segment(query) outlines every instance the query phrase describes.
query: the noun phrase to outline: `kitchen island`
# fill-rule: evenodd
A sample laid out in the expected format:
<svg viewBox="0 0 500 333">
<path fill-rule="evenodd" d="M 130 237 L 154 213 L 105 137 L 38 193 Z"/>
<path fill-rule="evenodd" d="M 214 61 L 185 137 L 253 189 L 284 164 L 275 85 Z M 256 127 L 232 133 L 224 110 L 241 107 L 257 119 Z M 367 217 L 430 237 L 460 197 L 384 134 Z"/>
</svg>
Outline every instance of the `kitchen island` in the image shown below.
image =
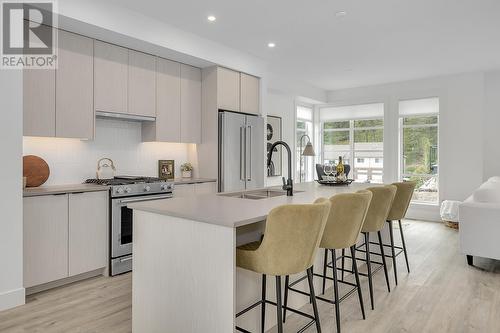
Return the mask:
<svg viewBox="0 0 500 333">
<path fill-rule="evenodd" d="M 298 204 L 311 203 L 318 198 L 331 196 L 338 193 L 350 193 L 366 188 L 368 184 L 354 184 L 338 187 L 323 186 L 313 182 L 296 184 L 294 196 L 290 197 L 274 192 L 268 198 L 241 198 L 241 194 L 212 194 L 137 203 L 128 206 L 134 210 L 133 251 L 133 283 L 132 320 L 133 332 L 205 332 L 228 333 L 233 332 L 235 324 L 256 332 L 260 321 L 260 310 L 254 310 L 235 320 L 235 313 L 260 298 L 260 275 L 236 268 L 235 255 L 237 246 L 260 238 L 264 230 L 266 217 L 273 208 L 285 204 Z M 299 307 L 307 303 L 309 298 L 291 293 L 289 300 L 290 306 Z M 275 307 L 267 306 L 266 328 L 276 325 Z M 318 251 L 315 267 L 322 267 L 323 251 Z M 268 295 L 274 295 L 274 284 L 268 284 Z M 306 286 L 299 283 L 298 287 L 307 290 Z M 315 283 L 318 288 L 320 283 L 318 278 Z"/>
</svg>

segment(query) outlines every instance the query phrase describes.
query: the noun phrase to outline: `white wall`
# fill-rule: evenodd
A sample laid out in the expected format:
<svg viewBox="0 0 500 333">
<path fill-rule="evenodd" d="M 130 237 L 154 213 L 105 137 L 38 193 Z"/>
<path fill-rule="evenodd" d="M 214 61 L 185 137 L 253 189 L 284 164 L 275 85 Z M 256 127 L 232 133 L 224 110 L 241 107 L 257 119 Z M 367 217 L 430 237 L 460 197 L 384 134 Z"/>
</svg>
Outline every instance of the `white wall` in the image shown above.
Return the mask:
<svg viewBox="0 0 500 333">
<path fill-rule="evenodd" d="M 386 127 L 384 150 L 384 182 L 397 181 L 398 171 L 398 126 L 397 121 L 398 101 L 404 99 L 431 97 L 436 96 L 440 98 L 439 158 L 440 162 L 440 200 L 464 200 L 483 181 L 483 117 L 485 82 L 483 73 L 468 73 L 456 75 L 395 83 L 375 86 L 334 91 L 328 92 L 328 102 L 335 103 L 353 104 L 378 101 L 386 103 L 385 119 Z M 439 210 L 437 206 L 432 207 L 419 205 L 413 205 L 408 216 L 435 220 L 439 219 Z M 468 172 L 472 162 L 473 172 Z"/>
<path fill-rule="evenodd" d="M 0 109 L 2 113 L 2 121 L 0 121 L 0 152 L 2 156 L 1 176 L 2 191 L 0 195 L 0 209 L 1 213 L 0 224 L 0 310 L 24 304 L 23 271 L 23 248 L 22 205 L 22 83 L 22 72 L 14 70 L 0 70 Z"/>
<path fill-rule="evenodd" d="M 485 101 L 484 128 L 484 170 L 483 179 L 485 180 L 492 176 L 496 176 L 500 175 L 500 103 L 500 71 L 496 71 L 494 72 L 489 72 L 485 74 Z"/>
<path fill-rule="evenodd" d="M 117 174 L 124 175 L 158 176 L 158 159 L 175 159 L 175 177 L 180 177 L 180 165 L 185 162 L 190 161 L 189 151 L 191 144 L 162 143 L 157 142 L 141 143 L 141 124 L 137 122 L 107 119 L 96 119 L 96 135 L 94 141 L 86 141 L 75 139 L 24 137 L 23 142 L 23 155 L 31 154 L 39 156 L 46 160 L 51 170 L 51 174 L 45 185 L 82 183 L 86 178 L 95 178 L 96 166 L 98 160 L 103 157 L 108 157 L 113 160 L 117 169 Z"/>
</svg>

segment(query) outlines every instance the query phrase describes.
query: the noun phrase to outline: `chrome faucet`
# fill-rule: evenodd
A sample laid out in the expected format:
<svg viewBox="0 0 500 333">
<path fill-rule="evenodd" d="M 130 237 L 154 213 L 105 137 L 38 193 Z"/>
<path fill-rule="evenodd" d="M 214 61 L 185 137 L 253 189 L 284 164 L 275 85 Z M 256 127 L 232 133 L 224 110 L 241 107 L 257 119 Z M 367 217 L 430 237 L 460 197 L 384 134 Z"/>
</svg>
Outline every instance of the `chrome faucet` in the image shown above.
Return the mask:
<svg viewBox="0 0 500 333">
<path fill-rule="evenodd" d="M 282 177 L 283 183 L 282 189 L 287 191 L 287 196 L 293 196 L 293 191 L 292 170 L 292 159 L 291 150 L 289 146 L 286 142 L 282 141 L 276 141 L 271 147 L 269 153 L 268 152 L 267 166 L 269 167 L 271 163 L 273 150 L 274 150 L 276 146 L 281 145 L 282 145 L 286 148 L 288 155 L 288 178 L 285 182 L 285 177 Z"/>
</svg>

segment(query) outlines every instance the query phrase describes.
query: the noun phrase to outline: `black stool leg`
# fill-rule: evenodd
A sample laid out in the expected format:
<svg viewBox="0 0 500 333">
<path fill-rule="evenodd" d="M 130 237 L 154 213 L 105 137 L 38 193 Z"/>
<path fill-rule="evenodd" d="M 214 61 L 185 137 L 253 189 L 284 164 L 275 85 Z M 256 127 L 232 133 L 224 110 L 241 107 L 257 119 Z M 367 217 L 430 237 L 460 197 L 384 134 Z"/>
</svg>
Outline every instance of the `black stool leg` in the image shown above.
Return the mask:
<svg viewBox="0 0 500 333">
<path fill-rule="evenodd" d="M 312 268 L 311 268 L 307 270 L 307 274 L 310 292 L 312 303 L 315 321 L 316 327 L 318 333 L 321 333 L 321 329 L 320 322 L 315 295 L 313 281 L 313 272 Z"/>
<path fill-rule="evenodd" d="M 369 234 L 370 233 L 366 232 L 364 234 L 365 238 L 366 250 L 367 272 L 368 270 L 367 276 L 368 274 L 369 287 L 371 306 L 372 310 L 374 310 L 374 303 L 372 275 L 371 264 L 370 253 L 370 249 L 369 247 L 370 243 L 369 238 Z"/>
<path fill-rule="evenodd" d="M 328 249 L 325 249 L 324 254 L 324 262 L 323 273 L 322 290 L 322 294 L 326 293 L 325 292 L 326 280 L 327 267 L 328 255 Z"/>
<path fill-rule="evenodd" d="M 408 257 L 405 241 L 404 237 L 404 233 L 403 232 L 401 220 L 398 220 L 399 224 L 400 232 L 402 243 L 402 245 L 404 253 L 407 269 L 408 273 L 410 273 L 410 271 Z"/>
<path fill-rule="evenodd" d="M 344 277 L 345 261 L 345 249 L 342 249 L 342 253 L 341 266 L 342 269 L 341 274 L 341 280 L 344 281 Z"/>
<path fill-rule="evenodd" d="M 336 259 L 336 255 L 335 250 L 331 250 L 332 256 L 333 273 L 334 295 L 336 321 L 337 333 L 341 333 L 340 322 L 340 313 L 339 294 L 338 285 L 337 272 Z"/>
<path fill-rule="evenodd" d="M 393 225 L 393 224 L 393 220 L 389 221 L 389 229 L 391 246 L 393 265 L 393 267 L 395 279 L 395 284 L 398 285 L 397 272 L 396 257 L 394 245 Z"/>
<path fill-rule="evenodd" d="M 466 255 L 468 265 L 471 266 L 473 266 L 473 256 L 471 255 Z"/>
<path fill-rule="evenodd" d="M 278 333 L 283 333 L 282 309 L 281 290 L 281 276 L 276 276 L 276 293 L 277 313 L 277 319 Z"/>
<path fill-rule="evenodd" d="M 387 267 L 385 255 L 384 251 L 384 247 L 382 242 L 382 238 L 381 231 L 378 231 L 378 237 L 380 248 L 381 255 L 382 259 L 383 266 L 386 282 L 388 290 L 389 293 L 390 291 L 390 285 Z"/>
<path fill-rule="evenodd" d="M 357 288 L 359 300 L 361 308 L 363 319 L 366 319 L 364 306 L 362 294 L 360 281 L 359 279 L 359 275 L 357 267 L 357 263 L 355 259 L 356 257 L 356 252 L 355 246 L 353 246 L 349 249 L 351 250 L 351 255 L 353 259 L 352 261 L 353 263 L 353 271 L 354 271 Z"/>
<path fill-rule="evenodd" d="M 261 316 L 261 333 L 264 333 L 265 331 L 265 325 L 266 305 L 266 276 L 264 273 L 262 276 L 262 293 Z"/>
<path fill-rule="evenodd" d="M 288 274 L 285 278 L 285 287 L 284 300 L 283 317 L 283 323 L 285 323 L 286 319 L 286 315 L 288 299 L 289 280 L 289 278 Z"/>
</svg>

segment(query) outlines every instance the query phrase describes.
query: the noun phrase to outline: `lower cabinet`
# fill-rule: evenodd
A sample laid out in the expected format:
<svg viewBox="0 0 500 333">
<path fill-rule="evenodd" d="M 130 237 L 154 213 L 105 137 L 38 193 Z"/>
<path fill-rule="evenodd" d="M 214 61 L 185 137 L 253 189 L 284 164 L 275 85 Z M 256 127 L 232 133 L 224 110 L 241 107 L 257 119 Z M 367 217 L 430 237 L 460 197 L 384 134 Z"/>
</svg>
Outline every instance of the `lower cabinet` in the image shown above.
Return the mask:
<svg viewBox="0 0 500 333">
<path fill-rule="evenodd" d="M 75 193 L 25 197 L 23 201 L 23 218 L 24 230 L 23 234 L 24 262 L 24 287 L 28 288 L 87 272 L 106 267 L 107 263 L 107 252 L 108 244 L 107 240 L 108 224 L 108 193 L 105 191 L 95 192 Z"/>
</svg>

